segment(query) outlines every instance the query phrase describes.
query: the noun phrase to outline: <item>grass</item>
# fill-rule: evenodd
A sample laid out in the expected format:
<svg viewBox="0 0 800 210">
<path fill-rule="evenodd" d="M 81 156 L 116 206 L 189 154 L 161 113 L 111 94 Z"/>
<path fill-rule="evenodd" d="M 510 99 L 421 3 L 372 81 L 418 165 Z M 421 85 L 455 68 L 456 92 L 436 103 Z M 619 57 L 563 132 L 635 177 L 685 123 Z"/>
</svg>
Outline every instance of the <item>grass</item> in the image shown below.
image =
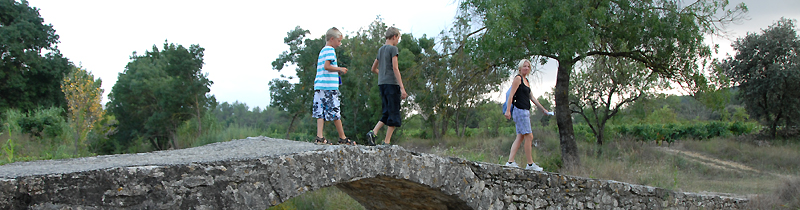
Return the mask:
<svg viewBox="0 0 800 210">
<path fill-rule="evenodd" d="M 71 141 L 66 140 L 70 138 L 43 138 L 33 137 L 27 134 L 22 134 L 15 132 L 5 132 L 0 134 L 0 143 L 2 147 L 2 152 L 0 152 L 0 165 L 20 161 L 28 161 L 54 159 L 62 159 L 95 155 L 84 150 L 79 150 L 77 157 L 75 154 L 75 149 Z"/>
<path fill-rule="evenodd" d="M 704 140 L 681 140 L 670 145 L 664 144 L 659 146 L 654 142 L 646 143 L 624 138 L 608 139 L 605 145 L 600 146 L 584 140 L 578 140 L 582 167 L 571 171 L 560 170 L 560 149 L 557 132 L 549 128 L 534 128 L 535 139 L 540 142 L 538 147 L 534 147 L 534 161 L 547 171 L 592 178 L 612 180 L 664 188 L 677 191 L 716 194 L 752 198 L 754 209 L 795 208 L 800 207 L 798 188 L 800 183 L 797 178 L 800 174 L 800 141 L 777 141 L 765 143 L 757 140 L 747 140 L 753 137 L 721 137 Z M 406 139 L 400 145 L 410 149 L 443 156 L 459 157 L 470 160 L 501 164 L 506 162 L 514 135 L 489 138 L 462 138 L 446 137 L 440 140 Z M 520 149 L 516 156 L 516 162 L 524 162 L 524 152 Z M 708 159 L 701 159 L 686 155 L 687 151 Z M 735 165 L 745 166 L 746 170 L 738 169 Z M 666 148 L 679 153 L 666 152 Z M 718 159 L 721 163 L 708 160 Z M 730 163 L 735 166 L 729 166 L 725 163 Z"/>
<path fill-rule="evenodd" d="M 289 201 L 284 202 L 279 205 L 268 208 L 270 210 L 305 210 L 328 209 L 348 209 L 359 210 L 366 209 L 348 195 L 335 187 L 328 187 L 326 188 L 322 188 L 314 191 L 308 192 L 288 200 Z"/>
</svg>

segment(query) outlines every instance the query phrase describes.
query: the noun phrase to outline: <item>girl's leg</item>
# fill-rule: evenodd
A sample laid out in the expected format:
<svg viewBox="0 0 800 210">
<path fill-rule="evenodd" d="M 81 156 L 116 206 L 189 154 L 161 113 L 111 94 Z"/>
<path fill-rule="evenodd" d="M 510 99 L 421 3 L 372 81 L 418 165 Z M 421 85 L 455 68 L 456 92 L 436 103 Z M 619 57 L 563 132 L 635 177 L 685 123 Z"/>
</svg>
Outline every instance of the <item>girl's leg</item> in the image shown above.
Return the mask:
<svg viewBox="0 0 800 210">
<path fill-rule="evenodd" d="M 511 148 L 509 157 L 508 162 L 514 162 L 515 157 L 516 153 L 519 148 L 520 144 L 522 141 L 523 135 L 518 133 L 513 143 Z"/>
<path fill-rule="evenodd" d="M 525 141 L 523 147 L 525 151 L 525 154 L 527 159 L 527 163 L 529 164 L 533 164 L 534 163 L 532 157 L 532 141 L 533 137 L 532 133 L 526 133 L 528 134 L 524 134 L 524 139 Z"/>
</svg>

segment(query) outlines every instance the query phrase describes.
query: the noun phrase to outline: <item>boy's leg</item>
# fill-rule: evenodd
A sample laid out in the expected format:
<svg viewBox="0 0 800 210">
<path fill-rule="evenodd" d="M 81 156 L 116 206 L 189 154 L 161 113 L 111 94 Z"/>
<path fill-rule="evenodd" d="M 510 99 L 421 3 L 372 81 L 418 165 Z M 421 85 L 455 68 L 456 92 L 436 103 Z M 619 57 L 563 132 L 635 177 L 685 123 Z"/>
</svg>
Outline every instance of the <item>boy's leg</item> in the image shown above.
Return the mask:
<svg viewBox="0 0 800 210">
<path fill-rule="evenodd" d="M 396 128 L 402 126 L 402 117 L 400 113 L 400 103 L 401 99 L 400 94 L 400 89 L 398 85 L 387 85 L 385 89 L 387 94 L 386 94 L 385 114 L 385 119 L 382 118 L 382 122 L 388 127 L 385 140 L 384 140 L 387 144 L 391 142 L 392 135 Z"/>
<path fill-rule="evenodd" d="M 314 94 L 312 109 L 312 118 L 316 118 L 317 120 L 317 130 L 316 137 L 319 138 L 323 138 L 324 114 L 325 110 L 324 109 L 324 94 L 322 90 L 316 90 L 315 89 Z"/>
<path fill-rule="evenodd" d="M 386 144 L 390 144 L 392 135 L 394 131 L 397 128 L 393 126 L 388 126 L 388 127 L 385 139 L 384 141 Z"/>
<path fill-rule="evenodd" d="M 317 118 L 317 132 L 316 136 L 319 138 L 323 138 L 324 137 L 323 134 L 324 119 L 321 118 Z"/>
<path fill-rule="evenodd" d="M 378 121 L 378 123 L 376 123 L 375 127 L 372 129 L 373 133 L 377 134 L 380 129 L 385 125 L 382 121 Z"/>
<path fill-rule="evenodd" d="M 334 124 L 337 130 L 340 139 L 344 139 L 347 138 L 343 130 L 343 126 L 341 120 L 334 120 Z"/>
<path fill-rule="evenodd" d="M 508 162 L 515 162 L 515 157 L 517 151 L 518 151 L 521 141 L 522 143 L 523 135 L 518 133 L 514 141 L 510 150 L 510 154 L 508 160 Z"/>
</svg>

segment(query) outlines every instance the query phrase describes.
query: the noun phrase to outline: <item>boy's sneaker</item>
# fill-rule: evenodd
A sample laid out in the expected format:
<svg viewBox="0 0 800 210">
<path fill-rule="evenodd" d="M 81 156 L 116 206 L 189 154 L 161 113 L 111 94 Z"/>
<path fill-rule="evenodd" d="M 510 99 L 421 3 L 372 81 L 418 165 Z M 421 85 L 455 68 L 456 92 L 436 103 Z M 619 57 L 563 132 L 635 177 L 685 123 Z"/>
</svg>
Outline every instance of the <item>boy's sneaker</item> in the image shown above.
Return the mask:
<svg viewBox="0 0 800 210">
<path fill-rule="evenodd" d="M 543 171 L 543 168 L 540 167 L 536 164 L 535 163 L 527 165 L 526 170 Z"/>
<path fill-rule="evenodd" d="M 372 131 L 370 131 L 366 134 L 367 138 L 367 142 L 369 146 L 376 146 L 375 141 L 375 140 L 377 137 L 377 135 Z"/>
<path fill-rule="evenodd" d="M 508 162 L 503 166 L 510 167 L 519 168 L 519 166 L 514 162 Z"/>
</svg>

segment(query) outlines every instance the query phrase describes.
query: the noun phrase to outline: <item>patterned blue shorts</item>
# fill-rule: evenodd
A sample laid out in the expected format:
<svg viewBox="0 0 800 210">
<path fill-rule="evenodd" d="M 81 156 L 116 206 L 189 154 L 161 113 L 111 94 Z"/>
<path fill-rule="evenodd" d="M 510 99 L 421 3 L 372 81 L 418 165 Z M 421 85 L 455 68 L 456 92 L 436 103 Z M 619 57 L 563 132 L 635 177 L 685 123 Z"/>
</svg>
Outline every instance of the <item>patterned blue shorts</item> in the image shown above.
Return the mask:
<svg viewBox="0 0 800 210">
<path fill-rule="evenodd" d="M 530 118 L 530 110 L 520 109 L 515 106 L 512 105 L 512 118 L 515 123 L 516 127 L 516 133 L 519 134 L 523 134 L 532 133 L 532 128 Z"/>
<path fill-rule="evenodd" d="M 313 118 L 321 118 L 325 121 L 332 121 L 341 119 L 340 108 L 340 92 L 337 90 L 315 90 L 313 102 L 312 115 Z"/>
</svg>

